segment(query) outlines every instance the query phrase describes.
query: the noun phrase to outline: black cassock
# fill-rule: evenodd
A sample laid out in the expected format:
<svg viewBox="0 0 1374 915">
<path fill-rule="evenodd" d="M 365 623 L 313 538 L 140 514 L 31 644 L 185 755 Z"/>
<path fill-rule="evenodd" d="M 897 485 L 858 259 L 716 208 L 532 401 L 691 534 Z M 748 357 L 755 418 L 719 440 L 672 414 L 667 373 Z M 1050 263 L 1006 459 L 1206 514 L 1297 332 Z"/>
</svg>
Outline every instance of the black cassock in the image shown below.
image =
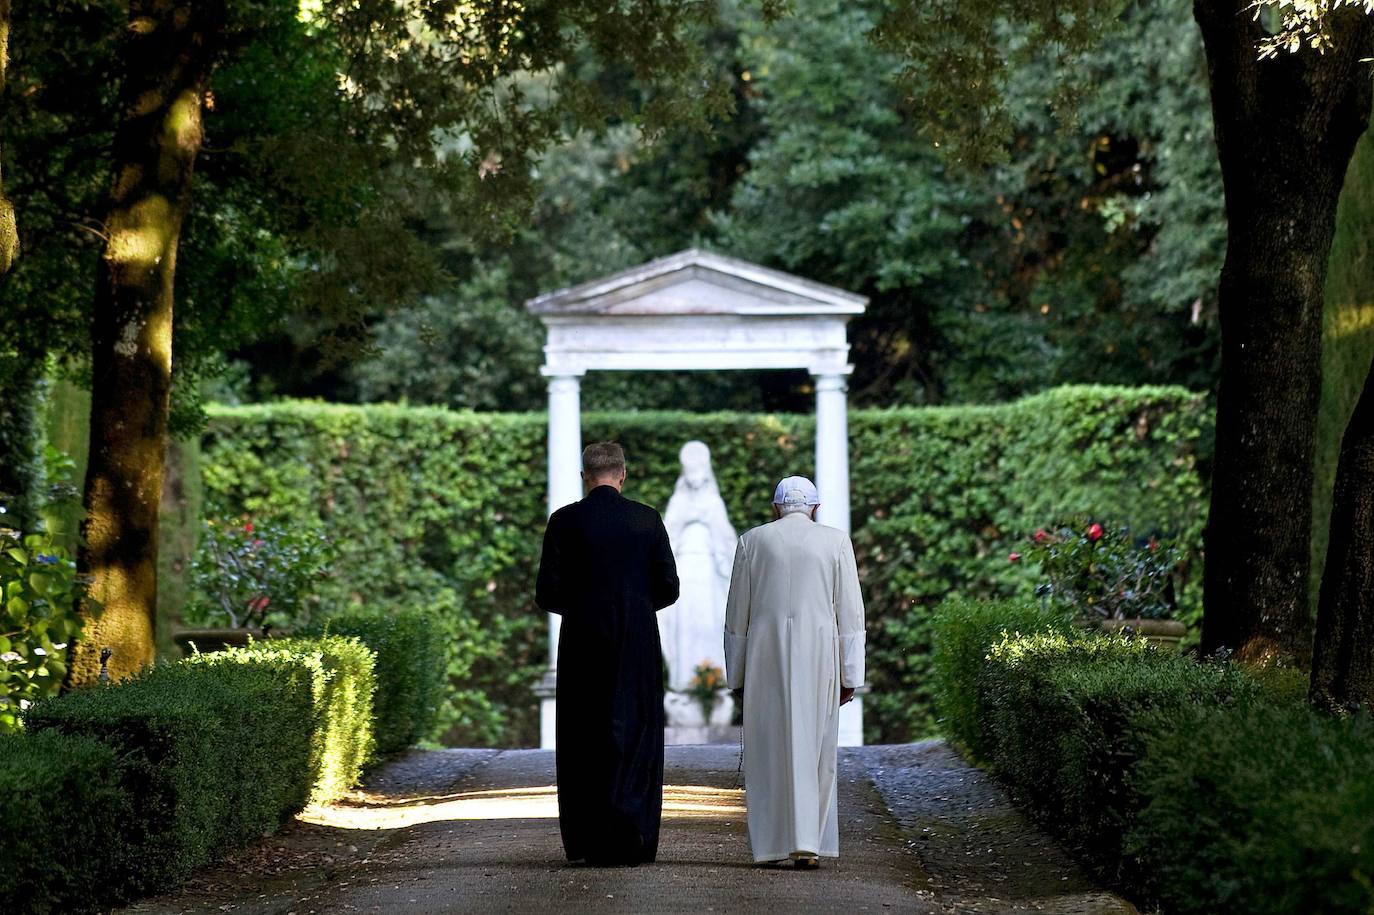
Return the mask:
<svg viewBox="0 0 1374 915">
<path fill-rule="evenodd" d="M 560 826 L 567 859 L 599 864 L 636 864 L 655 860 L 661 815 L 664 754 L 664 689 L 662 659 L 656 611 L 676 602 L 680 586 L 668 537 L 658 511 L 625 498 L 612 486 L 599 486 L 579 502 L 561 508 L 549 518 L 535 592 L 540 608 L 563 615 L 558 649 L 556 755 Z"/>
</svg>

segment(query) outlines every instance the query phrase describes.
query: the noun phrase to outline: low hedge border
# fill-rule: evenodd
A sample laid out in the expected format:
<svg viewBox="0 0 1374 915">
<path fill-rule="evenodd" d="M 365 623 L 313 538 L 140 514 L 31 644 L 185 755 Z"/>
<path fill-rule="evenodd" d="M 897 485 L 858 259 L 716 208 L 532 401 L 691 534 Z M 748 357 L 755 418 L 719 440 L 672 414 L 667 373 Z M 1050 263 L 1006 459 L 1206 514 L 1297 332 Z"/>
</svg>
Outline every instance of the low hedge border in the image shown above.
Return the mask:
<svg viewBox="0 0 1374 915">
<path fill-rule="evenodd" d="M 373 711 L 373 728 L 376 754 L 385 755 L 405 750 L 430 734 L 443 702 L 449 649 L 443 622 L 426 611 L 406 609 L 397 611 L 362 610 L 339 613 L 317 623 L 303 634 L 318 636 L 334 635 L 355 638 L 372 651 L 376 658 L 376 690 Z"/>
<path fill-rule="evenodd" d="M 978 600 L 955 598 L 942 603 L 932 620 L 931 678 L 939 722 L 947 735 L 979 757 L 986 756 L 990 751 L 989 739 L 982 731 L 987 718 L 978 690 L 978 675 L 992 646 L 1007 635 L 1068 631 L 1071 625 L 1059 614 L 1050 611 L 1038 602 L 1011 600 Z"/>
<path fill-rule="evenodd" d="M 192 655 L 185 663 L 212 666 L 227 664 L 282 663 L 302 663 L 310 669 L 314 716 L 310 750 L 311 804 L 323 804 L 335 800 L 359 781 L 365 764 L 370 760 L 373 750 L 373 705 L 376 688 L 375 654 L 357 638 L 328 636 L 310 639 L 288 639 L 260 642 L 219 652 Z"/>
<path fill-rule="evenodd" d="M 119 759 L 120 781 L 133 806 L 131 817 L 106 832 L 111 845 L 120 845 L 130 865 L 107 890 L 114 901 L 176 884 L 224 852 L 275 830 L 284 819 L 303 807 L 310 792 L 310 752 L 315 713 L 312 692 L 313 670 L 302 660 L 283 658 L 244 664 L 178 664 L 162 666 L 113 688 L 83 690 L 35 705 L 24 718 L 31 731 L 53 730 L 97 739 L 114 750 Z"/>
<path fill-rule="evenodd" d="M 7 799 L 6 817 L 0 823 L 0 871 L 1 903 L 17 893 L 18 903 L 0 909 L 37 912 L 100 911 L 131 898 L 178 884 L 201 866 L 274 830 L 312 800 L 331 800 L 354 782 L 371 749 L 372 698 L 375 690 L 373 653 L 358 639 L 331 637 L 275 641 L 163 665 L 115 686 L 85 690 L 38 702 L 24 716 L 25 731 L 0 743 L 0 790 Z M 21 809 L 11 818 L 9 803 L 22 797 Z M 36 842 L 30 833 L 36 824 L 47 826 Z"/>
<path fill-rule="evenodd" d="M 110 884 L 127 865 L 120 846 L 107 838 L 130 816 L 130 799 L 118 781 L 115 751 L 97 740 L 52 732 L 0 736 L 0 798 L 4 799 L 4 814 L 0 819 L 0 911 L 40 915 L 102 911 L 95 889 Z"/>
<path fill-rule="evenodd" d="M 1266 915 L 1295 912 L 1366 913 L 1374 906 L 1374 730 L 1368 720 L 1329 721 L 1294 700 L 1291 675 L 1255 677 L 1237 667 L 1196 661 L 1137 639 L 1067 630 L 1051 619 L 1036 632 L 1033 608 L 949 602 L 936 618 L 937 698 L 951 736 L 992 769 L 1034 818 L 1071 847 L 1098 875 L 1143 903 L 1173 913 L 1245 912 Z"/>
</svg>

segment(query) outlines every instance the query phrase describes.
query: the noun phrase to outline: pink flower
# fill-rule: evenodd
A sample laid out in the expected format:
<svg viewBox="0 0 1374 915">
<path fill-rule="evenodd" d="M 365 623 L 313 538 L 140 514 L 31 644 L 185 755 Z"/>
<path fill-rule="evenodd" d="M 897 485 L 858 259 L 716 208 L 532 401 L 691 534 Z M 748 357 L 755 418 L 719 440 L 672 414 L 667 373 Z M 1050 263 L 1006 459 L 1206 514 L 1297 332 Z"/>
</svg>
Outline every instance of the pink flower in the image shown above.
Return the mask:
<svg viewBox="0 0 1374 915">
<path fill-rule="evenodd" d="M 1018 562 L 1021 558 L 1021 554 L 1017 552 L 1011 552 L 1008 557 L 1008 561 L 1014 563 Z"/>
<path fill-rule="evenodd" d="M 1101 539 L 1104 534 L 1104 530 L 1100 523 L 1092 523 L 1087 529 L 1086 533 L 1089 540 L 1095 542 Z"/>
<path fill-rule="evenodd" d="M 248 534 L 252 534 L 254 531 L 254 525 L 250 522 L 246 522 L 243 527 L 244 533 Z"/>
<path fill-rule="evenodd" d="M 1042 543 L 1050 539 L 1050 535 L 1043 529 L 1039 529 L 1034 533 L 1033 538 L 1034 542 L 1038 543 Z"/>
</svg>

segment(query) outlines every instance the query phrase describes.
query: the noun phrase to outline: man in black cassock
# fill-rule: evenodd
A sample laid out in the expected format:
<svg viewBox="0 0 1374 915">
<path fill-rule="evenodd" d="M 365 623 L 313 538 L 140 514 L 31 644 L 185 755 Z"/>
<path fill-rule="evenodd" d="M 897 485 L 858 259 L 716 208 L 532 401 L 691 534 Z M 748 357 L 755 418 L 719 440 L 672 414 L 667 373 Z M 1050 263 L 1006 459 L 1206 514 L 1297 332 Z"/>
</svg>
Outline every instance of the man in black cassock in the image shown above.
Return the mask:
<svg viewBox="0 0 1374 915">
<path fill-rule="evenodd" d="M 664 756 L 664 690 L 662 658 L 656 612 L 678 600 L 679 584 L 669 539 L 657 510 L 621 496 L 626 461 L 618 443 L 589 444 L 582 458 L 586 498 L 553 512 L 546 527 L 535 597 L 540 608 L 562 616 L 557 659 L 556 756 L 560 826 L 567 859 L 594 865 L 633 865 L 655 861 L 661 815 Z"/>
</svg>

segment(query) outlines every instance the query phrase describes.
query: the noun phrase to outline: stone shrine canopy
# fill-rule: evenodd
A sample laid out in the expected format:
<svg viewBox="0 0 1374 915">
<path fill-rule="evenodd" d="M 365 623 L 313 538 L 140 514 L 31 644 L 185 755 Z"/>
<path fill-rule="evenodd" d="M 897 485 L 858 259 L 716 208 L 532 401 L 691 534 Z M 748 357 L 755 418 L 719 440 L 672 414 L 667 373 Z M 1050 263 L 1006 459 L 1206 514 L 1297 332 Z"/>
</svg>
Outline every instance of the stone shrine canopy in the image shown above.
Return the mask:
<svg viewBox="0 0 1374 915">
<path fill-rule="evenodd" d="M 815 479 L 821 498 L 817 521 L 846 531 L 850 529 L 846 377 L 853 369 L 848 360 L 847 321 L 865 310 L 868 298 L 745 261 L 696 249 L 689 249 L 619 273 L 533 298 L 525 306 L 546 326 L 545 364 L 540 371 L 549 379 L 548 490 L 549 513 L 582 497 L 580 378 L 590 370 L 698 370 L 805 369 L 813 375 L 816 394 Z M 542 746 L 554 746 L 553 675 L 556 669 L 558 616 L 550 616 L 550 668 L 540 686 Z M 841 707 L 840 744 L 856 745 L 862 742 L 860 702 Z"/>
<path fill-rule="evenodd" d="M 615 275 L 539 296 L 525 304 L 548 328 L 544 375 L 578 376 L 592 369 L 628 370 L 805 369 L 817 375 L 849 373 L 846 321 L 864 311 L 867 298 L 730 257 L 691 248 Z"/>
</svg>

